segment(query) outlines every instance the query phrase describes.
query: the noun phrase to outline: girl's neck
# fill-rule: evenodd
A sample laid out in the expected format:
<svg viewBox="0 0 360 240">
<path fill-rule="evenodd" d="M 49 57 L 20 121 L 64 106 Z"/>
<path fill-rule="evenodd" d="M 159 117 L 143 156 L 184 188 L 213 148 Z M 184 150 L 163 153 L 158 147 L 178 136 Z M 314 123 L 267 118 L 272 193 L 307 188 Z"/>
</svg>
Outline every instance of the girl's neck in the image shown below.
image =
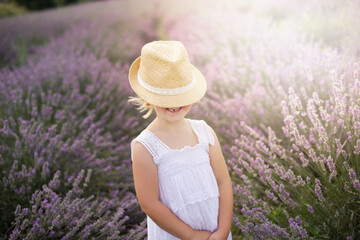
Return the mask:
<svg viewBox="0 0 360 240">
<path fill-rule="evenodd" d="M 161 131 L 172 132 L 177 132 L 180 130 L 184 129 L 188 123 L 186 122 L 189 121 L 185 118 L 182 119 L 178 121 L 172 122 L 170 122 L 165 119 L 162 119 L 157 117 L 153 120 L 152 124 L 154 125 L 155 129 L 157 129 Z"/>
</svg>

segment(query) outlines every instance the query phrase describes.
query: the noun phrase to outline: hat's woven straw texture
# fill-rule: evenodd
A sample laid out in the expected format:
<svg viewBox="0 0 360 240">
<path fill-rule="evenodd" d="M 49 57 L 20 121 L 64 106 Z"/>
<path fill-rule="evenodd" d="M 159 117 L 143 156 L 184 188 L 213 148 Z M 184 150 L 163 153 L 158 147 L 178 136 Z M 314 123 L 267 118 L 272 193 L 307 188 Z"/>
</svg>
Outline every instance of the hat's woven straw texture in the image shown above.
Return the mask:
<svg viewBox="0 0 360 240">
<path fill-rule="evenodd" d="M 183 44 L 178 41 L 154 41 L 144 45 L 141 51 L 141 56 L 136 59 L 132 64 L 129 71 L 129 81 L 132 88 L 137 94 L 147 102 L 154 105 L 164 107 L 175 107 L 188 105 L 197 102 L 204 96 L 207 87 L 206 80 L 199 70 L 194 67 L 190 62 L 187 52 Z"/>
</svg>

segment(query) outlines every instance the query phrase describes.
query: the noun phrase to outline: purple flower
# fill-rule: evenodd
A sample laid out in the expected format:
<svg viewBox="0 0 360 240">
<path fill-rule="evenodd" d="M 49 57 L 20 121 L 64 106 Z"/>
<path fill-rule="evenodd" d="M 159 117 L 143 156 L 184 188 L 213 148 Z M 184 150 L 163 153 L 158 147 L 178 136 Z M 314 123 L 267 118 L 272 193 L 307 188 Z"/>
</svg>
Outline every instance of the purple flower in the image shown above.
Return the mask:
<svg viewBox="0 0 360 240">
<path fill-rule="evenodd" d="M 308 211 L 311 213 L 315 212 L 314 211 L 313 207 L 310 205 L 308 207 Z"/>
<path fill-rule="evenodd" d="M 324 201 L 324 199 L 321 188 L 321 184 L 319 180 L 316 177 L 315 179 L 315 192 L 317 196 L 319 201 Z"/>
</svg>

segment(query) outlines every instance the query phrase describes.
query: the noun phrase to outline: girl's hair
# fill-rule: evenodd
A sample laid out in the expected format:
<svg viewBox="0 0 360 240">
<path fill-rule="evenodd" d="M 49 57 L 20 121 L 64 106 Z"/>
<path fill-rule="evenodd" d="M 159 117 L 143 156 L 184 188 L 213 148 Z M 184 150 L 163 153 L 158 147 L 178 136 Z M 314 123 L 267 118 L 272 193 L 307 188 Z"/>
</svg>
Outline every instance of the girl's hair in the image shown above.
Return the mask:
<svg viewBox="0 0 360 240">
<path fill-rule="evenodd" d="M 130 96 L 128 101 L 131 102 L 135 102 L 138 107 L 137 108 L 140 112 L 144 112 L 144 111 L 148 110 L 146 114 L 142 116 L 145 119 L 147 119 L 151 114 L 154 109 L 154 105 L 151 104 L 147 102 L 141 98 L 140 97 L 136 97 Z"/>
</svg>

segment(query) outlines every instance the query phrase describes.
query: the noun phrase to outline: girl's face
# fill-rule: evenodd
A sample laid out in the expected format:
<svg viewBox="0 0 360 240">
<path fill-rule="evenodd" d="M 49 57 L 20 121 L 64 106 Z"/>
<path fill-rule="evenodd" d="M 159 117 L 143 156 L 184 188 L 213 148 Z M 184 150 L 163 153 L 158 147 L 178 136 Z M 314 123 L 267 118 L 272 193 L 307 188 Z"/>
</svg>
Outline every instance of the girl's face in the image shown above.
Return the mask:
<svg viewBox="0 0 360 240">
<path fill-rule="evenodd" d="M 155 112 L 156 110 L 157 117 L 166 120 L 170 122 L 175 122 L 180 120 L 184 118 L 189 111 L 192 105 L 191 103 L 190 105 L 188 105 L 176 108 L 168 108 L 156 106 L 154 106 Z"/>
</svg>

